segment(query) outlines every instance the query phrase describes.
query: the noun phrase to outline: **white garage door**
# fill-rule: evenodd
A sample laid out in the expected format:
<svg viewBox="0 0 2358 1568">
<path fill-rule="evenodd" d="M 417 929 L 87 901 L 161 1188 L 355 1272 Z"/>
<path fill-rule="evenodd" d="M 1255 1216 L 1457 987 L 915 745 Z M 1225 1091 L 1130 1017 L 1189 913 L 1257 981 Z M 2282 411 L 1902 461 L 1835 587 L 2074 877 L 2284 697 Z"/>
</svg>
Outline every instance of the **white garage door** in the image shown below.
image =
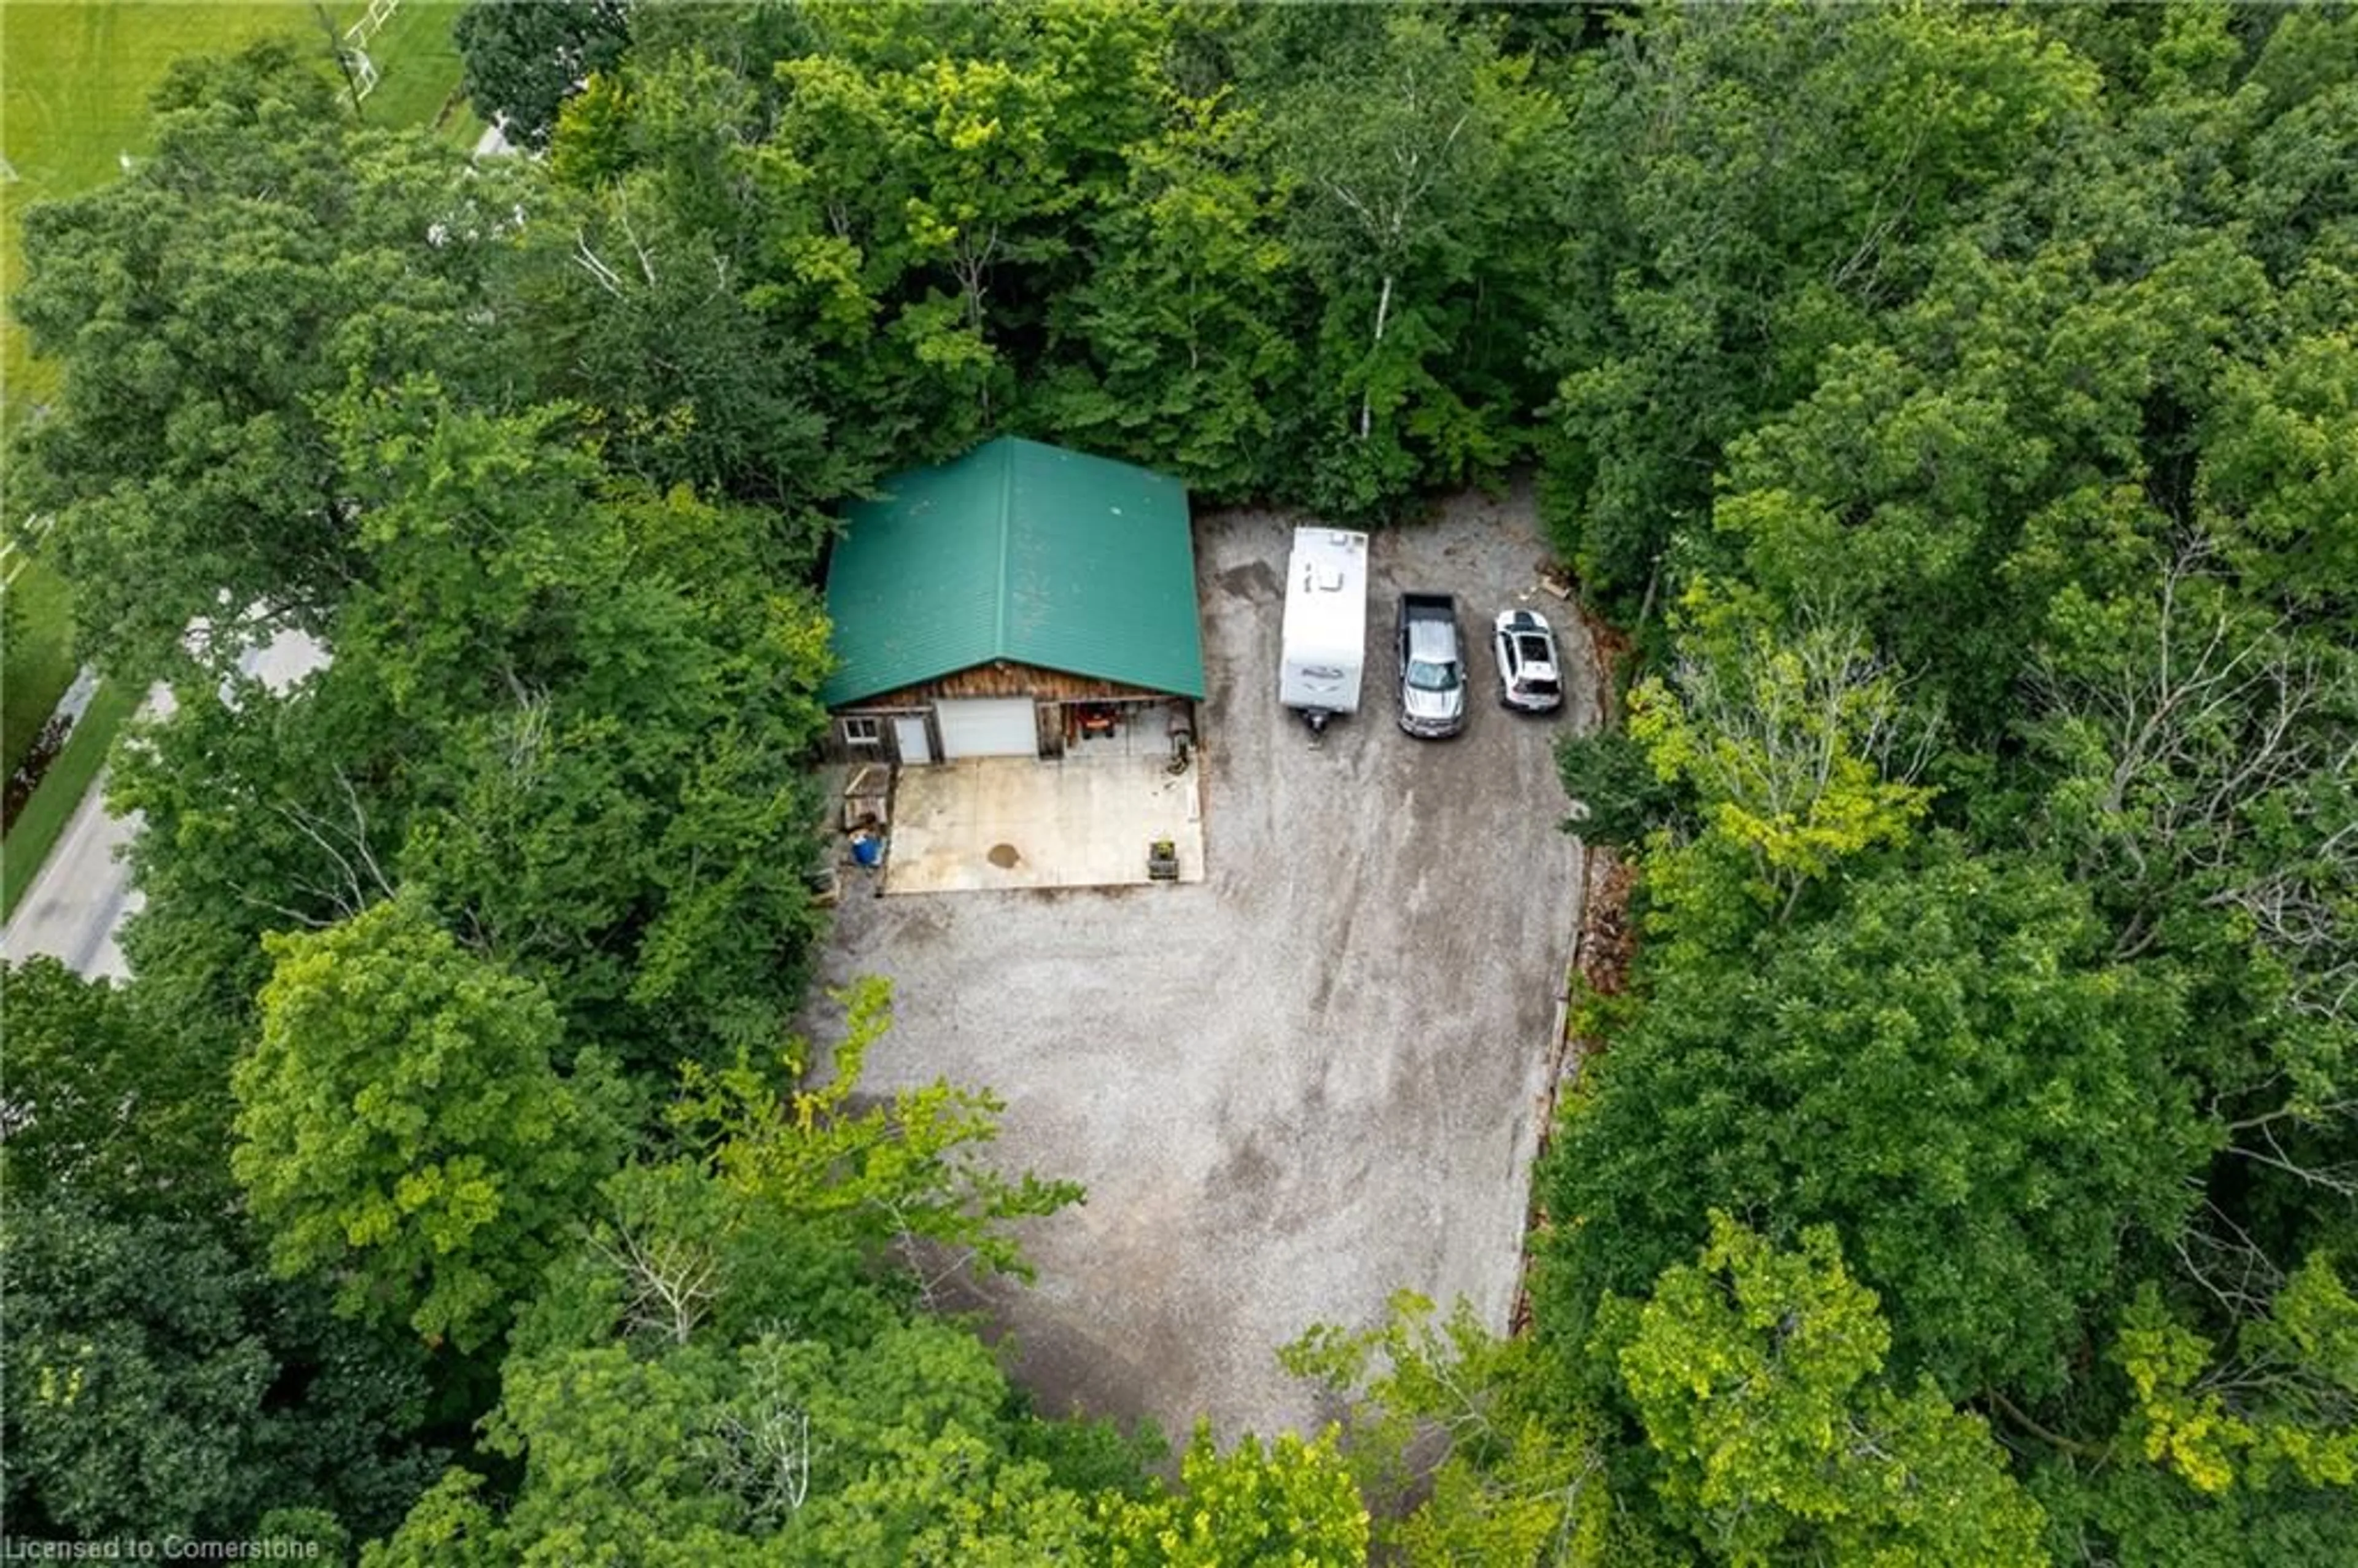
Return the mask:
<svg viewBox="0 0 2358 1568">
<path fill-rule="evenodd" d="M 943 700 L 935 706 L 944 759 L 1010 755 L 1036 756 L 1038 747 L 1033 701 L 1028 698 Z"/>
</svg>

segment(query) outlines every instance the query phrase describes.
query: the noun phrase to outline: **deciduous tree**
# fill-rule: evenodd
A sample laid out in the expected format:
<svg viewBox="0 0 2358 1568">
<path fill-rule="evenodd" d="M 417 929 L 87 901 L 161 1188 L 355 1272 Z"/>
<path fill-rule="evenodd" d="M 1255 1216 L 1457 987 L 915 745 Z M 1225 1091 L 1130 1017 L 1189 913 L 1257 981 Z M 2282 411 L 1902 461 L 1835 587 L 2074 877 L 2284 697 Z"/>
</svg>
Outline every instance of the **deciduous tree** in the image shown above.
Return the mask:
<svg viewBox="0 0 2358 1568">
<path fill-rule="evenodd" d="M 1261 117 L 1222 96 L 1172 102 L 1166 126 L 1130 150 L 1129 188 L 1098 222 L 1094 276 L 1066 294 L 1056 313 L 1067 333 L 1087 348 L 1091 365 L 1068 371 L 1036 395 L 1033 410 L 1065 438 L 1177 473 L 1207 498 L 1240 497 L 1280 478 L 1270 456 L 1279 402 L 1293 384 L 1300 356 L 1291 330 L 1290 253 L 1278 232 L 1284 202 L 1270 168 L 1271 134 Z"/>
<path fill-rule="evenodd" d="M 1313 438 L 1327 449 L 1318 500 L 1347 512 L 1368 512 L 1422 478 L 1456 481 L 1496 472 L 1517 449 L 1517 409 L 1478 406 L 1466 379 L 1438 373 L 1436 361 L 1463 346 L 1465 322 L 1451 320 L 1451 299 L 1464 290 L 1504 285 L 1530 251 L 1524 230 L 1544 189 L 1540 155 L 1557 112 L 1547 94 L 1528 85 L 1529 60 L 1500 58 L 1486 31 L 1447 28 L 1428 16 L 1404 11 L 1387 16 L 1380 39 L 1344 48 L 1278 98 L 1272 115 L 1282 171 L 1295 188 L 1288 208 L 1288 231 L 1325 308 L 1310 390 L 1319 419 L 1334 426 Z"/>
<path fill-rule="evenodd" d="M 1749 861 L 1752 896 L 1780 918 L 1790 915 L 1804 891 L 1848 856 L 1904 842 L 1927 808 L 1931 792 L 1915 783 L 1937 735 L 1936 721 L 1907 701 L 1902 677 L 1855 629 L 1803 612 L 1793 635 L 1776 637 L 1728 605 L 1715 604 L 1706 583 L 1687 594 L 1691 650 L 1667 675 L 1642 681 L 1629 696 L 1629 740 L 1644 749 L 1660 785 L 1691 789 L 1707 850 L 1724 846 Z M 1675 919 L 1682 902 L 1673 893 L 1663 900 L 1665 916 Z"/>
<path fill-rule="evenodd" d="M 2046 1563 L 2039 1509 L 2007 1474 L 2003 1455 L 1979 1420 L 1955 1412 L 1929 1381 L 1909 1389 L 1880 1378 L 1889 1338 L 1874 1293 L 1850 1279 L 1831 1229 L 1805 1229 L 1797 1252 L 1782 1252 L 1717 1210 L 1699 1263 L 1667 1270 L 1643 1307 L 1620 1306 L 1602 1331 L 1665 1473 L 1660 1487 L 1667 1508 L 1719 1559 L 1741 1567 L 1805 1560 L 2006 1565 Z"/>
<path fill-rule="evenodd" d="M 0 1231 L 8 1331 L 0 1347 L 7 1384 L 5 1495 L 11 1530 L 28 1539 L 251 1539 L 273 1509 L 317 1508 L 363 1533 L 389 1528 L 442 1460 L 419 1441 L 427 1391 L 416 1355 L 330 1316 L 324 1292 L 272 1279 L 240 1223 L 218 1212 L 114 1210 L 109 1194 L 16 1186 L 20 1166 L 11 1163 L 12 1195 Z"/>
<path fill-rule="evenodd" d="M 114 1215 L 200 1213 L 218 1206 L 228 1182 L 222 1155 L 233 1107 L 227 1090 L 228 1057 L 215 1050 L 209 1032 L 178 1030 L 150 1009 L 145 992 L 107 981 L 84 979 L 51 957 L 36 957 L 5 974 L 6 1044 L 5 1111 L 0 1111 L 0 1168 L 13 1201 L 28 1202 L 49 1191 L 66 1193 Z"/>
<path fill-rule="evenodd" d="M 574 440 L 562 408 L 503 420 L 452 409 L 431 382 L 356 398 L 336 415 L 351 490 L 363 506 L 358 568 L 331 634 L 332 661 L 295 692 L 274 696 L 252 682 L 184 687 L 178 708 L 115 773 L 118 801 L 147 816 L 133 859 L 147 903 L 125 937 L 142 973 L 199 1015 L 242 1019 L 265 975 L 256 941 L 261 932 L 326 925 L 401 889 L 420 894 L 470 943 L 546 988 L 571 1026 L 665 1078 L 682 1053 L 725 1061 L 740 1039 L 777 1040 L 796 999 L 820 920 L 806 875 L 817 856 L 818 806 L 798 755 L 825 721 L 813 696 L 827 654 L 817 596 L 791 580 L 799 550 L 788 521 L 614 482 Z"/>
<path fill-rule="evenodd" d="M 1482 1327 L 1465 1301 L 1438 1324 L 1431 1302 L 1407 1292 L 1396 1292 L 1383 1325 L 1355 1334 L 1323 1325 L 1279 1353 L 1286 1368 L 1350 1401 L 1342 1452 L 1370 1507 L 1375 1547 L 1410 1563 L 1497 1562 L 1551 1567 L 1592 1562 L 1607 1536 L 1613 1509 L 1605 1477 L 1601 1424 L 1585 1409 L 1564 1408 L 1529 1338 L 1499 1339 Z"/>
<path fill-rule="evenodd" d="M 1552 1334 L 1578 1334 L 1598 1290 L 1639 1291 L 1699 1227 L 1704 1206 L 1772 1215 L 1786 1227 L 1831 1222 L 1890 1315 L 1903 1379 L 1928 1370 L 1960 1400 L 1993 1387 L 2046 1392 L 2064 1385 L 2072 1350 L 2122 1286 L 2125 1234 L 2176 1235 L 2214 1142 L 2170 1059 L 2182 1015 L 2178 986 L 2108 964 L 2104 932 L 2081 894 L 2042 866 L 1967 856 L 1939 841 L 1925 855 L 1850 881 L 1839 909 L 1722 955 L 1689 944 L 1649 976 L 1644 1001 L 1584 1079 L 1543 1177 L 1555 1267 L 1541 1277 Z"/>
<path fill-rule="evenodd" d="M 1244 1564 L 1282 1563 L 1306 1568 L 1354 1568 L 1368 1559 L 1369 1519 L 1353 1480 L 1339 1456 L 1332 1431 L 1308 1442 L 1288 1433 L 1265 1444 L 1249 1433 L 1224 1456 L 1206 1426 L 1200 1426 L 1182 1462 L 1179 1490 L 1141 1500 L 1114 1499 L 1105 1504 L 1106 1561 L 1116 1568 L 1244 1568 Z"/>
<path fill-rule="evenodd" d="M 563 101 L 593 74 L 611 69 L 621 58 L 630 43 L 631 0 L 473 0 L 452 24 L 452 34 L 464 64 L 463 89 L 483 119 L 499 123 L 510 141 L 535 150 L 546 148 Z"/>
<path fill-rule="evenodd" d="M 2277 1487 L 2358 1489 L 2358 1305 L 2331 1259 L 2314 1255 L 2281 1281 L 2264 1308 L 2238 1323 L 2233 1352 L 2226 1356 L 2175 1318 L 2150 1287 L 2125 1312 L 2114 1356 L 2130 1379 L 2136 1398 L 2124 1433 L 2146 1455 L 2202 1492 L 2217 1494 L 2239 1483 L 2256 1491 Z"/>
<path fill-rule="evenodd" d="M 58 403 L 26 427 L 12 475 L 16 511 L 49 514 L 48 547 L 74 581 L 81 648 L 108 668 L 144 681 L 175 665 L 188 623 L 254 606 L 322 633 L 355 569 L 354 513 L 318 406 L 355 378 L 366 384 L 432 365 L 454 392 L 493 397 L 513 368 L 503 348 L 509 322 L 487 308 L 487 284 L 519 206 L 507 172 L 472 169 L 460 153 L 418 133 L 394 135 L 357 129 L 316 66 L 288 40 L 264 40 L 233 58 L 178 64 L 155 97 L 155 152 L 118 182 L 27 213 L 27 285 L 13 301 L 33 348 L 62 369 Z"/>
<path fill-rule="evenodd" d="M 268 937 L 276 971 L 261 994 L 261 1039 L 232 1077 L 240 1106 L 232 1165 L 269 1238 L 272 1265 L 286 1277 L 323 1274 L 338 1280 L 338 1310 L 471 1350 L 495 1336 L 620 1151 L 622 1124 L 607 1057 L 588 1045 L 570 1051 L 571 1073 L 557 1071 L 558 1018 L 546 994 L 462 949 L 413 903 L 388 901 L 319 934 Z"/>
<path fill-rule="evenodd" d="M 1089 1551 L 1098 1536 L 1093 1499 L 1058 1467 L 1098 1444 L 1057 1437 L 1023 1411 L 993 1354 L 966 1325 L 907 1310 L 925 1291 L 913 1241 L 990 1267 L 1021 1268 L 1005 1220 L 1051 1211 L 1077 1194 L 1068 1184 L 1005 1180 L 968 1158 L 995 1134 L 995 1101 L 936 1089 L 896 1096 L 892 1105 L 856 1109 L 864 1055 L 887 1025 L 881 981 L 850 995 L 847 1035 L 822 1064 L 804 1041 L 767 1071 L 746 1062 L 720 1073 L 692 1066 L 674 1119 L 689 1154 L 617 1172 L 512 1340 L 491 1446 L 524 1467 L 514 1498 L 494 1513 L 455 1477 L 427 1500 L 377 1561 L 408 1563 L 468 1539 L 523 1561 L 601 1555 L 649 1562 L 1028 1563 Z"/>
</svg>

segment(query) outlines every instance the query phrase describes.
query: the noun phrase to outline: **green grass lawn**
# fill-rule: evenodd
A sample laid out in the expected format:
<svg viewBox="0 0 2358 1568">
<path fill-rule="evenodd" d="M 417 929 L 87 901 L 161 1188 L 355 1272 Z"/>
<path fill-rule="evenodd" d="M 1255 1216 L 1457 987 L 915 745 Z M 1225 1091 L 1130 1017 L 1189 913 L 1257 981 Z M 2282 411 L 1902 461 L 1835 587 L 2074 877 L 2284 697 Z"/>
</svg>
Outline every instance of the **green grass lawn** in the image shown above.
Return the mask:
<svg viewBox="0 0 2358 1568">
<path fill-rule="evenodd" d="M 6 591 L 8 605 L 5 626 L 6 645 L 0 652 L 0 730 L 5 746 L 0 748 L 0 777 L 13 773 L 73 676 L 76 666 L 71 645 L 70 591 L 63 579 L 37 561 L 26 561 Z M 12 550 L 8 563 L 13 570 L 19 557 Z"/>
<path fill-rule="evenodd" d="M 380 81 L 362 103 L 362 114 L 371 124 L 432 126 L 471 147 L 483 125 L 458 92 L 462 67 L 450 30 L 466 0 L 405 0 L 371 39 L 367 49 L 380 74 Z M 348 26 L 365 13 L 364 0 L 341 0 L 333 9 L 341 23 Z"/>
</svg>

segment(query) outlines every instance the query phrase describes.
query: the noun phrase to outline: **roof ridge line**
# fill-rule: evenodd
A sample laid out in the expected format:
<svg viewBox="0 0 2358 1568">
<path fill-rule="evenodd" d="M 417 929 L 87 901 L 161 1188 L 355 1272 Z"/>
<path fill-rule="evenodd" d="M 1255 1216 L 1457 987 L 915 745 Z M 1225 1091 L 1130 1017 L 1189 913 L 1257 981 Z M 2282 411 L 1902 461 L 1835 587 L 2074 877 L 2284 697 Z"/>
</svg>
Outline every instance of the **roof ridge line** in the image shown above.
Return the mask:
<svg viewBox="0 0 2358 1568">
<path fill-rule="evenodd" d="M 1007 609 L 1013 587 L 1009 575 L 1014 506 L 1014 453 L 1011 439 L 1002 435 L 991 443 L 999 448 L 1001 469 L 998 535 L 998 555 L 993 611 L 993 657 L 1003 661 L 1011 656 L 1008 643 Z"/>
</svg>

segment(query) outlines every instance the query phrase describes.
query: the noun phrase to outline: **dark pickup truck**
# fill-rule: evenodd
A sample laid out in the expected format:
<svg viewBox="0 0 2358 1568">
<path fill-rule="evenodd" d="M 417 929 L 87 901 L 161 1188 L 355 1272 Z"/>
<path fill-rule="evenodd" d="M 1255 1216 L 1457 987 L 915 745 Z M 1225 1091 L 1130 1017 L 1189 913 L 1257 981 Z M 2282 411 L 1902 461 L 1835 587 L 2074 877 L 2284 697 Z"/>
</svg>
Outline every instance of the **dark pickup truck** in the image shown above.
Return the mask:
<svg viewBox="0 0 2358 1568">
<path fill-rule="evenodd" d="M 1464 642 L 1453 597 L 1445 594 L 1402 593 L 1399 603 L 1400 727 L 1411 736 L 1435 739 L 1457 735 L 1466 725 L 1467 676 Z"/>
</svg>

